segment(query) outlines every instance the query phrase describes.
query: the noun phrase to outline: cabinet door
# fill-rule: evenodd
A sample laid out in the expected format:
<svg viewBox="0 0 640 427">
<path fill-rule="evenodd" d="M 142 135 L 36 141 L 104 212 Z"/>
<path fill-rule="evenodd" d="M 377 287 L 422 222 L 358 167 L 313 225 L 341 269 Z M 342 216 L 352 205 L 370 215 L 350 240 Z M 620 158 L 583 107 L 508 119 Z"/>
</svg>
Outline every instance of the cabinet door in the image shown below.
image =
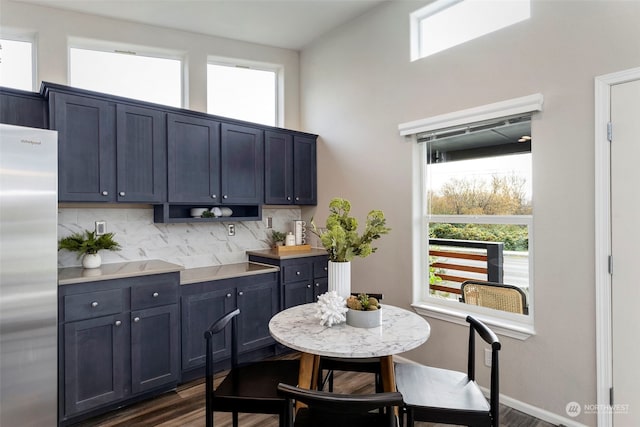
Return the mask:
<svg viewBox="0 0 640 427">
<path fill-rule="evenodd" d="M 122 399 L 129 392 L 126 388 L 128 383 L 129 323 L 128 313 L 85 320 L 64 324 L 64 417 L 68 417 L 77 413 Z"/>
<path fill-rule="evenodd" d="M 277 281 L 265 282 L 238 286 L 237 291 L 237 306 L 240 310 L 238 325 L 238 339 L 239 353 L 241 353 L 273 344 L 275 342 L 270 334 L 268 326 L 270 319 L 279 311 L 278 302 L 279 299 Z"/>
<path fill-rule="evenodd" d="M 133 106 L 117 104 L 117 201 L 122 202 L 162 203 L 165 199 L 166 187 L 166 114 L 161 111 Z"/>
<path fill-rule="evenodd" d="M 314 281 L 314 293 L 313 300 L 310 302 L 317 302 L 317 297 L 327 292 L 328 292 L 328 279 L 329 278 L 326 277 L 322 278 L 316 278 Z"/>
<path fill-rule="evenodd" d="M 314 290 L 310 281 L 288 283 L 283 286 L 284 294 L 284 308 L 286 309 L 295 306 L 308 303 L 313 302 L 314 298 Z"/>
<path fill-rule="evenodd" d="M 283 205 L 292 204 L 293 200 L 293 138 L 290 134 L 279 132 L 265 131 L 265 204 Z"/>
<path fill-rule="evenodd" d="M 316 143 L 316 139 L 312 137 L 305 137 L 296 135 L 294 138 L 293 148 L 294 156 L 293 164 L 294 178 L 294 200 L 295 204 L 308 205 L 317 205 L 317 186 Z"/>
<path fill-rule="evenodd" d="M 262 204 L 264 197 L 263 179 L 264 157 L 263 130 L 223 123 L 221 130 L 221 181 L 222 203 L 229 204 Z"/>
<path fill-rule="evenodd" d="M 220 123 L 208 119 L 172 114 L 167 114 L 168 174 L 168 202 L 210 203 L 220 203 Z"/>
<path fill-rule="evenodd" d="M 144 392 L 168 383 L 175 383 L 179 380 L 180 368 L 179 360 L 180 356 L 179 312 L 177 304 L 168 305 L 141 310 L 131 312 L 131 387 L 134 394 Z"/>
<path fill-rule="evenodd" d="M 115 201 L 116 160 L 115 155 L 115 105 L 107 102 L 90 98 L 52 92 L 50 96 L 51 120 L 50 127 L 58 132 L 58 157 L 59 201 L 66 202 L 80 201 L 89 202 L 110 202 Z"/>
<path fill-rule="evenodd" d="M 182 369 L 185 370 L 205 366 L 205 342 L 204 333 L 214 321 L 235 308 L 235 287 L 218 289 L 190 295 L 182 296 Z M 230 348 L 231 342 L 230 335 L 226 332 L 215 335 L 213 339 L 214 353 L 214 360 L 219 360 L 230 357 L 231 353 Z"/>
</svg>

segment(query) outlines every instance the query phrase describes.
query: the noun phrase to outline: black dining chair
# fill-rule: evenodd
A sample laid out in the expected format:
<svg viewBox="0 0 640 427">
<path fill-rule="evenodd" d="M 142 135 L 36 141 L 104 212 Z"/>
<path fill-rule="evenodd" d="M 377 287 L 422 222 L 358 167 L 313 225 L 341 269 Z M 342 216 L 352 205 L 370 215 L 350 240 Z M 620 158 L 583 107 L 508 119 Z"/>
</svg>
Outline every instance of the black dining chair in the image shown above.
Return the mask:
<svg viewBox="0 0 640 427">
<path fill-rule="evenodd" d="M 403 396 L 407 427 L 413 427 L 415 421 L 419 421 L 470 426 L 499 427 L 499 374 L 498 355 L 501 345 L 495 333 L 480 321 L 471 316 L 467 316 L 466 321 L 470 324 L 467 373 L 437 368 L 411 363 L 395 363 L 395 372 L 397 389 Z M 475 380 L 475 337 L 476 333 L 492 348 L 490 397 L 488 402 Z"/>
<path fill-rule="evenodd" d="M 225 412 L 232 412 L 233 427 L 238 427 L 238 413 L 279 414 L 279 427 L 288 427 L 291 416 L 291 410 L 288 399 L 278 394 L 277 385 L 281 383 L 296 385 L 298 381 L 299 360 L 267 360 L 240 365 L 238 361 L 236 331 L 237 316 L 241 313 L 239 309 L 235 309 L 214 322 L 204 334 L 206 342 L 206 427 L 213 427 L 214 417 L 214 411 Z M 231 368 L 222 382 L 214 390 L 213 337 L 228 329 L 226 328 L 231 321 Z"/>
<path fill-rule="evenodd" d="M 304 389 L 286 384 L 278 384 L 278 391 L 290 400 L 291 406 L 294 401 L 307 405 L 297 410 L 293 427 L 397 427 L 397 417 L 394 408 L 402 405 L 402 397 L 400 393 L 396 392 L 365 394 L 340 394 Z"/>
<path fill-rule="evenodd" d="M 382 392 L 381 368 L 380 359 L 375 357 L 373 358 L 352 358 L 348 359 L 344 358 L 322 356 L 320 359 L 318 381 L 318 387 L 321 391 L 328 384 L 328 391 L 333 393 L 334 379 L 334 371 L 347 371 L 369 373 L 375 374 L 375 384 L 376 392 Z M 370 297 L 374 297 L 380 302 L 383 298 L 383 294 L 379 293 L 367 293 Z M 350 293 L 354 296 L 358 296 L 360 293 Z M 322 374 L 327 371 L 326 376 Z"/>
</svg>

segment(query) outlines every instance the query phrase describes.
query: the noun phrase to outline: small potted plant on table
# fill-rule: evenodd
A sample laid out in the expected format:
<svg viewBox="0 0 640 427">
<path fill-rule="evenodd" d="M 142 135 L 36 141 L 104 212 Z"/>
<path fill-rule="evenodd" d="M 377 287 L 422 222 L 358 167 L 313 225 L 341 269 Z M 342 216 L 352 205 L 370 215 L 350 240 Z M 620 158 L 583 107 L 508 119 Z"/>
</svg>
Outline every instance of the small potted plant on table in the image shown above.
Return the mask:
<svg viewBox="0 0 640 427">
<path fill-rule="evenodd" d="M 363 328 L 371 328 L 380 326 L 381 322 L 381 307 L 377 299 L 366 294 L 361 293 L 357 296 L 350 296 L 347 300 L 347 304 L 348 310 L 346 314 L 346 323 L 351 326 Z"/>
</svg>

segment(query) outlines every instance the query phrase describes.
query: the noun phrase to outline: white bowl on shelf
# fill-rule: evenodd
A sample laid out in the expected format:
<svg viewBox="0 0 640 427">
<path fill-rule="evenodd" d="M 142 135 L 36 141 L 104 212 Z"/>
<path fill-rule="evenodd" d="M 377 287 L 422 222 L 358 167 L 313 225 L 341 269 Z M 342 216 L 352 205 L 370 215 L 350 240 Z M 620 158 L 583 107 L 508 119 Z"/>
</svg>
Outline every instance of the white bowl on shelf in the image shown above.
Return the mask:
<svg viewBox="0 0 640 427">
<path fill-rule="evenodd" d="M 190 215 L 195 218 L 202 217 L 202 214 L 210 209 L 204 208 L 192 208 L 190 211 Z"/>
<path fill-rule="evenodd" d="M 220 208 L 223 217 L 228 217 L 232 216 L 233 212 L 231 208 L 225 207 L 224 207 Z"/>
<path fill-rule="evenodd" d="M 214 207 L 211 209 L 211 213 L 213 213 L 214 217 L 221 217 L 223 216 L 222 211 L 219 207 Z"/>
</svg>

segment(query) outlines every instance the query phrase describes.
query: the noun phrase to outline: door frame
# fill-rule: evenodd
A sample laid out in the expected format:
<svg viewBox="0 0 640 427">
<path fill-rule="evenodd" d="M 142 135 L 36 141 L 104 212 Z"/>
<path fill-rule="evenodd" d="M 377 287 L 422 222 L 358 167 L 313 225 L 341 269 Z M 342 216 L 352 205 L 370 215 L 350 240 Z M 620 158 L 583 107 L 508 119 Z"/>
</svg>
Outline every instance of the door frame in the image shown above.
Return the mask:
<svg viewBox="0 0 640 427">
<path fill-rule="evenodd" d="M 597 402 L 599 408 L 604 408 L 610 406 L 610 390 L 613 385 L 612 370 L 612 309 L 611 276 L 609 272 L 609 257 L 611 253 L 611 167 L 610 144 L 607 137 L 607 125 L 610 120 L 611 111 L 610 106 L 611 86 L 636 80 L 640 80 L 640 67 L 595 77 L 595 264 L 596 320 Z M 597 412 L 597 426 L 602 427 L 609 427 L 613 425 L 613 419 L 611 411 L 602 411 Z"/>
</svg>

